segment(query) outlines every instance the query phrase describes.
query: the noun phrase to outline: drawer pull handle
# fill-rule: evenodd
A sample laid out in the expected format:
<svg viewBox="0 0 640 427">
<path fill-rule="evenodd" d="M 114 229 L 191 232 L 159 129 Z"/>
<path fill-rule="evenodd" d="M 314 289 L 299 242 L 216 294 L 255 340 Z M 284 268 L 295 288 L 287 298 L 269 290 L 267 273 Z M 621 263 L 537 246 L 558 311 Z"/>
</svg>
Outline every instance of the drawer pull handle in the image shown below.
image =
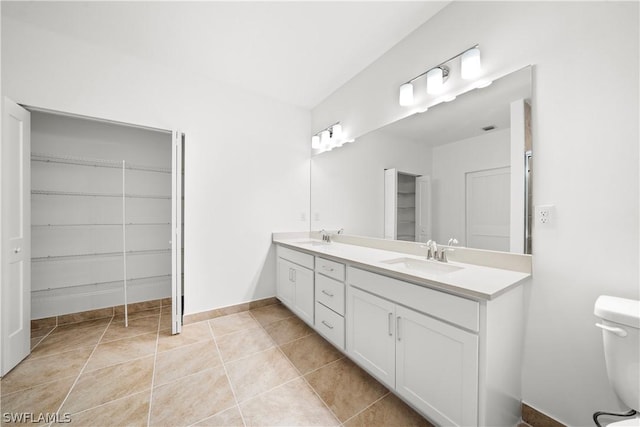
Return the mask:
<svg viewBox="0 0 640 427">
<path fill-rule="evenodd" d="M 389 312 L 391 313 L 388 313 L 388 335 L 391 336 L 393 335 L 393 331 L 392 322 L 393 313 Z"/>
<path fill-rule="evenodd" d="M 323 265 L 322 268 L 326 271 L 333 272 L 334 270 L 334 268 L 326 266 L 327 265 Z"/>
<path fill-rule="evenodd" d="M 330 329 L 334 329 L 334 327 L 327 322 L 323 320 L 322 319 L 321 323 Z"/>
<path fill-rule="evenodd" d="M 323 289 L 321 292 L 329 297 L 333 297 L 335 295 Z"/>
<path fill-rule="evenodd" d="M 399 315 L 396 320 L 397 338 L 398 341 L 401 341 L 400 328 L 400 322 L 401 318 Z"/>
</svg>

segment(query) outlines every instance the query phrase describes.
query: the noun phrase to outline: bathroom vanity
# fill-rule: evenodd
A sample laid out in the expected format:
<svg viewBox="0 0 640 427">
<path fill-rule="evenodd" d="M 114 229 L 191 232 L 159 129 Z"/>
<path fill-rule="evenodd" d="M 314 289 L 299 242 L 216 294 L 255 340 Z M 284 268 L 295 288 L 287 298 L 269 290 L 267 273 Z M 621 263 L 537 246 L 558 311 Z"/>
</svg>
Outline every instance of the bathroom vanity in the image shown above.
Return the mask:
<svg viewBox="0 0 640 427">
<path fill-rule="evenodd" d="M 523 286 L 530 278 L 530 270 L 517 262 L 503 265 L 499 268 L 477 265 L 483 254 L 475 257 L 475 264 L 455 262 L 455 252 L 448 263 L 426 260 L 419 245 L 414 243 L 400 245 L 378 239 L 339 237 L 330 243 L 306 237 L 276 234 L 273 239 L 277 246 L 277 297 L 292 311 L 356 363 L 434 423 L 441 425 L 474 426 L 513 426 L 520 420 L 522 339 L 523 325 Z M 517 258 L 527 256 L 506 254 Z"/>
</svg>

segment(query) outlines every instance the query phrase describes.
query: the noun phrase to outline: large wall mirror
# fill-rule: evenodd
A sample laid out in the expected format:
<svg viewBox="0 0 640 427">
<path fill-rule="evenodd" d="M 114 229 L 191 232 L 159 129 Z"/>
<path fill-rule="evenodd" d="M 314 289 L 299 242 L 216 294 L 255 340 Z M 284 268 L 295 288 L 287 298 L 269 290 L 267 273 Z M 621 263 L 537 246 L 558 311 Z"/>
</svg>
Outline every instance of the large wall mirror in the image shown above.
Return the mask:
<svg viewBox="0 0 640 427">
<path fill-rule="evenodd" d="M 311 162 L 311 230 L 344 228 L 347 234 L 381 238 L 427 242 L 431 239 L 444 244 L 454 237 L 460 246 L 530 254 L 530 204 L 531 142 L 530 119 L 532 68 L 527 67 L 497 79 L 488 87 L 472 90 L 460 95 L 453 101 L 439 104 L 422 113 L 417 113 L 364 135 L 351 144 L 314 156 Z"/>
</svg>

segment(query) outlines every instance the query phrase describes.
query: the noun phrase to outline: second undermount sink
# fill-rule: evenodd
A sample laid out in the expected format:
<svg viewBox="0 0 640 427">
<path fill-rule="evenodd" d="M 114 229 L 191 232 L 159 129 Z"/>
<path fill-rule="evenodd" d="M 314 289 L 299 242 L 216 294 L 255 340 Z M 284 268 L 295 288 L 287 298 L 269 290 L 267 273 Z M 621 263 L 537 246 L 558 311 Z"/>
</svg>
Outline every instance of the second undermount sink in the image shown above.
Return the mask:
<svg viewBox="0 0 640 427">
<path fill-rule="evenodd" d="M 391 265 L 405 269 L 429 274 L 436 275 L 450 273 L 463 269 L 460 267 L 451 265 L 441 262 L 417 259 L 415 258 L 402 257 L 383 261 L 382 263 Z"/>
</svg>

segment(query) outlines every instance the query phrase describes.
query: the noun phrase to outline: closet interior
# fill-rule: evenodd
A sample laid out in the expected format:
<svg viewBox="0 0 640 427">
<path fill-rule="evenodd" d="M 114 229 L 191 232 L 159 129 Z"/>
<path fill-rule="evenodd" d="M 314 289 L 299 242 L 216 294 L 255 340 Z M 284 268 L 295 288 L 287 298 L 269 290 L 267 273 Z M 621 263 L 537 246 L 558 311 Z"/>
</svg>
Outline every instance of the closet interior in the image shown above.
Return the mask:
<svg viewBox="0 0 640 427">
<path fill-rule="evenodd" d="M 32 297 L 32 319 L 36 319 L 170 297 L 172 293 L 172 254 L 171 250 L 172 210 L 172 134 L 168 132 L 33 110 L 31 115 Z"/>
</svg>

